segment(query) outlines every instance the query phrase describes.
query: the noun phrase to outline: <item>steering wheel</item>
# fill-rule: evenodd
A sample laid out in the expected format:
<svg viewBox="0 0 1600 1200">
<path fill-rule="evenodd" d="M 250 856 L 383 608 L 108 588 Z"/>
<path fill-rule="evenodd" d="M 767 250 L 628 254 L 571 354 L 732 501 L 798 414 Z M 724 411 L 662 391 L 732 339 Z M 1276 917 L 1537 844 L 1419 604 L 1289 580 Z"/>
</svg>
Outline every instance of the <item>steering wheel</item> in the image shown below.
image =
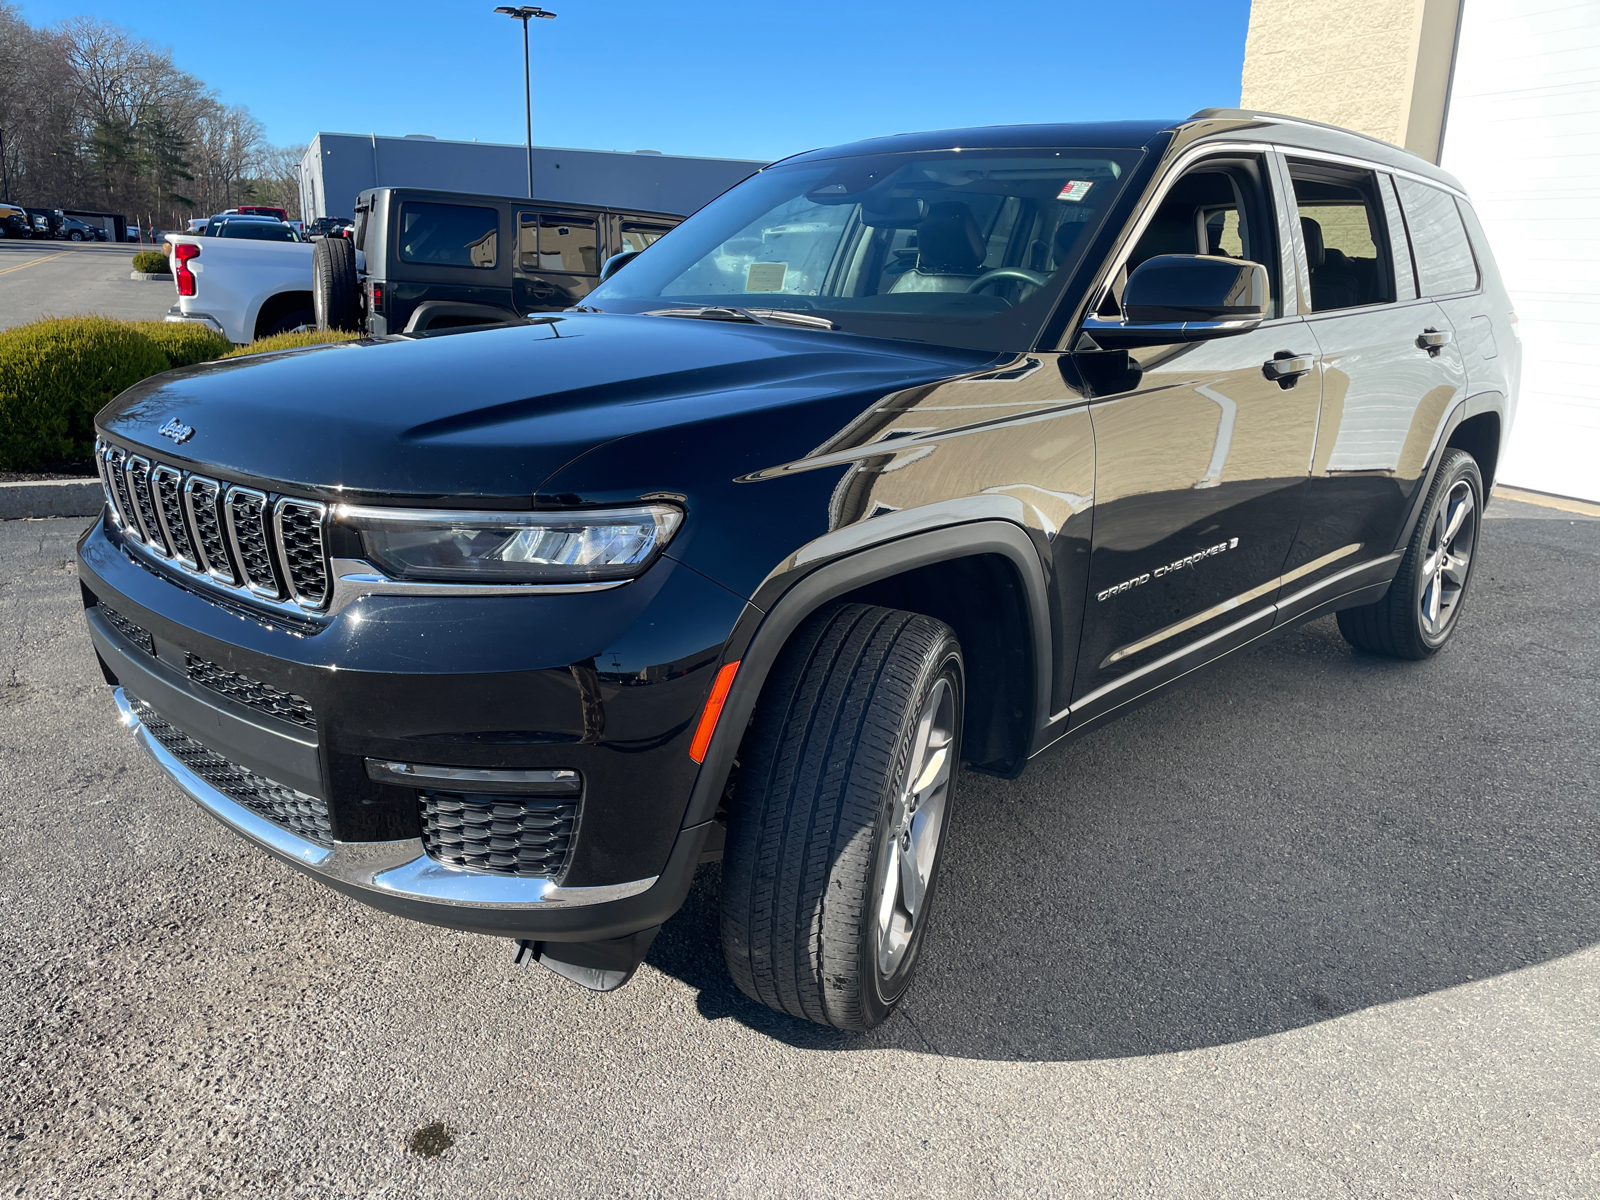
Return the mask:
<svg viewBox="0 0 1600 1200">
<path fill-rule="evenodd" d="M 968 294 L 977 293 L 990 284 L 1004 280 L 1020 280 L 1037 287 L 1047 284 L 1047 276 L 1019 268 L 1000 268 L 983 273 L 965 289 Z"/>
</svg>

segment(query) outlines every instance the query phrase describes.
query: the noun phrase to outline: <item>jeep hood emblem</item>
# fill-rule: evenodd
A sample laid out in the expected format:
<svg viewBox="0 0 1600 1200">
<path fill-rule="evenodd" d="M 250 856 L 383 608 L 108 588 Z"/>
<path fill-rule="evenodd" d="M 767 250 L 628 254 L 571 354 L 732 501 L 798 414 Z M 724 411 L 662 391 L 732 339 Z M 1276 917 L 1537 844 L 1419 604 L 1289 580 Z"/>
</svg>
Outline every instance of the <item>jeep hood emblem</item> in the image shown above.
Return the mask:
<svg viewBox="0 0 1600 1200">
<path fill-rule="evenodd" d="M 181 444 L 193 436 L 194 431 L 193 427 L 184 424 L 176 418 L 172 418 L 157 431 L 162 435 L 170 438 L 176 443 Z"/>
</svg>

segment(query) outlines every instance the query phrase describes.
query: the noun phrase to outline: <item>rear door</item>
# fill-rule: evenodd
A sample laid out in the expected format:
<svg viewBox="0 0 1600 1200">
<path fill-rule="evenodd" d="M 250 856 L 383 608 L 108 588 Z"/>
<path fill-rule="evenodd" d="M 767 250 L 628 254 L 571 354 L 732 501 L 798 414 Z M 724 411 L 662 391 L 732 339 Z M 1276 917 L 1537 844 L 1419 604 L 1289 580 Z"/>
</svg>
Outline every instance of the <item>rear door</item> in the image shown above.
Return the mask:
<svg viewBox="0 0 1600 1200">
<path fill-rule="evenodd" d="M 1287 163 L 1309 288 L 1307 322 L 1321 354 L 1322 405 L 1304 517 L 1284 574 L 1291 577 L 1280 600 L 1283 620 L 1309 606 L 1367 584 L 1389 571 L 1440 425 L 1463 394 L 1464 372 L 1450 321 L 1437 304 L 1420 295 L 1392 177 L 1378 170 L 1288 155 Z"/>
<path fill-rule="evenodd" d="M 579 303 L 597 283 L 601 257 L 599 213 L 524 210 L 518 213 L 517 263 L 513 288 L 514 304 L 519 312 L 559 311 Z"/>
<path fill-rule="evenodd" d="M 1090 406 L 1097 455 L 1089 592 L 1072 710 L 1074 726 L 1095 719 L 1207 658 L 1221 653 L 1269 627 L 1280 574 L 1294 537 L 1315 438 L 1319 404 L 1314 342 L 1300 314 L 1288 229 L 1275 202 L 1269 155 L 1230 154 L 1201 160 L 1165 192 L 1127 262 L 1130 270 L 1155 254 L 1210 254 L 1252 260 L 1268 268 L 1275 314 L 1253 331 L 1194 343 L 1152 347 L 1129 352 L 1127 377 L 1094 386 L 1110 393 Z M 1280 383 L 1266 376 L 1264 364 L 1282 358 L 1304 359 L 1305 371 Z M 1088 377 L 1102 370 L 1094 354 L 1078 356 Z"/>
</svg>

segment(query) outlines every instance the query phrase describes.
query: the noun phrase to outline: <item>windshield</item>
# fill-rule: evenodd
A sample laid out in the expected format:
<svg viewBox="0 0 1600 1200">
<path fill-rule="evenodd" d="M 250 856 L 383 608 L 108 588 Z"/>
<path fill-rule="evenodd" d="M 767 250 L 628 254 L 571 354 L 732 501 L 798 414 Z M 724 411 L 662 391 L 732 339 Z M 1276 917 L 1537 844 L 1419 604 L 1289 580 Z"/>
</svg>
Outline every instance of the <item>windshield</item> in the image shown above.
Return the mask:
<svg viewBox="0 0 1600 1200">
<path fill-rule="evenodd" d="M 638 313 L 677 308 L 734 307 L 814 313 L 847 332 L 983 349 L 1029 349 L 1141 152 L 1137 150 L 1009 149 L 871 155 L 774 167 L 758 174 L 701 210 L 585 298 L 587 308 Z"/>
<path fill-rule="evenodd" d="M 231 238 L 244 238 L 258 240 L 294 242 L 299 240 L 293 229 L 283 223 L 253 222 L 242 222 L 230 221 L 221 224 L 218 231 L 220 236 Z"/>
</svg>

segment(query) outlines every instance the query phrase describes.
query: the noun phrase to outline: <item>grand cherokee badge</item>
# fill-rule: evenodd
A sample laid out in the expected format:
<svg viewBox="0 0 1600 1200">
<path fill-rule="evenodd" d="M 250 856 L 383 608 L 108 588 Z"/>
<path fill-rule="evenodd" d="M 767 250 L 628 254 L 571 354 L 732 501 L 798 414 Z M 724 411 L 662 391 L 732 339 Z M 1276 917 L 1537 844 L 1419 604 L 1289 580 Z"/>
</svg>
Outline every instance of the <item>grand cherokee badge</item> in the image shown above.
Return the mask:
<svg viewBox="0 0 1600 1200">
<path fill-rule="evenodd" d="M 157 431 L 161 434 L 170 438 L 176 443 L 181 444 L 193 436 L 194 431 L 193 427 L 183 424 L 176 418 L 172 418 Z"/>
</svg>

